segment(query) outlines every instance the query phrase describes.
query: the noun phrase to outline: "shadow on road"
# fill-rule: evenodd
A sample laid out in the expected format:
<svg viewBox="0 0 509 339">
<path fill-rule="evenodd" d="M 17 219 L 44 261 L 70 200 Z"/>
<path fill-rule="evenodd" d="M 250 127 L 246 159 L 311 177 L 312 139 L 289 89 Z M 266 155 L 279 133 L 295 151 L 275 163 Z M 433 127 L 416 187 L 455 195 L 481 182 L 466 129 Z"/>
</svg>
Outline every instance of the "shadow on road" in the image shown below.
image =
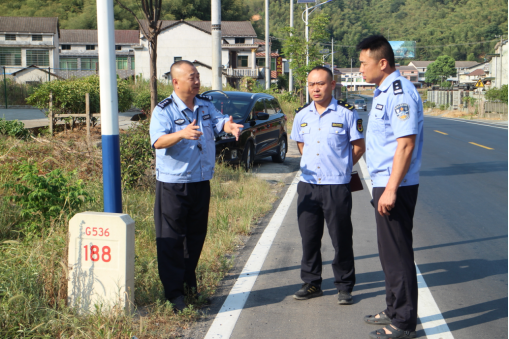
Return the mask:
<svg viewBox="0 0 509 339">
<path fill-rule="evenodd" d="M 489 162 L 466 163 L 460 164 L 453 164 L 450 166 L 444 167 L 440 167 L 427 170 L 423 170 L 420 172 L 420 176 L 449 176 L 469 174 L 489 173 L 494 172 L 507 172 L 508 165 L 507 161 L 493 161 Z"/>
</svg>

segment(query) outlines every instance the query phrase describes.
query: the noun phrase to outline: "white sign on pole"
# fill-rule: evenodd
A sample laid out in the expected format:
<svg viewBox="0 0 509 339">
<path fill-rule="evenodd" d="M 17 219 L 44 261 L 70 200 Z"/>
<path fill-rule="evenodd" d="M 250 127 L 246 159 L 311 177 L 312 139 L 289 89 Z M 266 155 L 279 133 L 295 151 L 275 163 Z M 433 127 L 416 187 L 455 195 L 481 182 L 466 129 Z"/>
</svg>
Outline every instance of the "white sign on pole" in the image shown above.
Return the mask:
<svg viewBox="0 0 509 339">
<path fill-rule="evenodd" d="M 135 254 L 134 241 L 135 225 L 133 219 L 128 214 L 95 212 L 84 212 L 75 215 L 70 221 L 69 230 L 70 235 L 68 261 L 70 267 L 68 289 L 68 305 L 76 308 L 83 312 L 94 311 L 97 306 L 105 310 L 117 307 L 130 311 L 134 301 L 134 258 Z"/>
</svg>

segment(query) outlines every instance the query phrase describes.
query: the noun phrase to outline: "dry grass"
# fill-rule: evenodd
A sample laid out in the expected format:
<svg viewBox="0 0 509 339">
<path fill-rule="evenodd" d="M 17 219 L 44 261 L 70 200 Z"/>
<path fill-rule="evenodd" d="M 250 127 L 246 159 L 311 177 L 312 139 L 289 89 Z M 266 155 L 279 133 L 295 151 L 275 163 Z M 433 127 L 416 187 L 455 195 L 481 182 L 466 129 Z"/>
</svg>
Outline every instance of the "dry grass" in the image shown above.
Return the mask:
<svg viewBox="0 0 509 339">
<path fill-rule="evenodd" d="M 50 226 L 36 234 L 25 234 L 19 227 L 19 207 L 2 199 L 9 193 L 0 187 L 0 338 L 130 338 L 134 335 L 140 338 L 176 338 L 200 316 L 198 309 L 202 306 L 195 300 L 187 300 L 195 305 L 178 315 L 173 314 L 170 304 L 164 300 L 161 283 L 158 276 L 153 219 L 154 185 L 147 185 L 123 192 L 123 208 L 136 222 L 135 302 L 136 314 L 128 315 L 121 312 L 105 313 L 100 310 L 87 316 L 80 316 L 66 306 L 67 276 L 67 227 L 70 216 L 52 221 Z M 199 290 L 203 295 L 211 295 L 219 282 L 232 265 L 231 255 L 240 241 L 238 236 L 248 234 L 254 222 L 270 210 L 276 197 L 268 183 L 234 168 L 218 165 L 215 176 L 211 183 L 212 194 L 209 221 L 209 232 L 198 268 Z M 0 186 L 13 179 L 13 172 L 24 159 L 40 163 L 41 176 L 54 169 L 78 170 L 78 177 L 86 181 L 88 192 L 97 199 L 81 209 L 102 211 L 101 153 L 98 149 L 88 148 L 81 138 L 40 138 L 36 141 L 22 142 L 0 136 Z"/>
</svg>

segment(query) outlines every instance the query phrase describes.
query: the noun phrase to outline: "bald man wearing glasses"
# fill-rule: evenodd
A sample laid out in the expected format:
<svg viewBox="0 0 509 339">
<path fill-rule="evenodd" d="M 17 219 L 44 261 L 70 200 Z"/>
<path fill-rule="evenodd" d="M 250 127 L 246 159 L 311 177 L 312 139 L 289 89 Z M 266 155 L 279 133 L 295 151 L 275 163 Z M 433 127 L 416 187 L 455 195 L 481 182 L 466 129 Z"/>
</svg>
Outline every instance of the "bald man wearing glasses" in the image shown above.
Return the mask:
<svg viewBox="0 0 509 339">
<path fill-rule="evenodd" d="M 301 265 L 301 278 L 305 284 L 292 296 L 297 300 L 305 300 L 323 295 L 321 287 L 322 277 L 321 241 L 324 229 L 324 220 L 326 222 L 335 252 L 332 267 L 335 279 L 334 283 L 338 291 L 338 304 L 347 305 L 353 302 L 351 293 L 355 284 L 355 275 L 351 218 L 352 200 L 350 185 L 352 168 L 365 151 L 362 121 L 353 107 L 332 97 L 332 92 L 336 84 L 329 69 L 318 65 L 311 70 L 308 76 L 309 93 L 313 101 L 299 110 L 296 115 L 290 139 L 295 140 L 302 156 L 300 165 L 302 174 L 298 186 L 298 223 L 302 240 L 303 254 Z"/>
</svg>

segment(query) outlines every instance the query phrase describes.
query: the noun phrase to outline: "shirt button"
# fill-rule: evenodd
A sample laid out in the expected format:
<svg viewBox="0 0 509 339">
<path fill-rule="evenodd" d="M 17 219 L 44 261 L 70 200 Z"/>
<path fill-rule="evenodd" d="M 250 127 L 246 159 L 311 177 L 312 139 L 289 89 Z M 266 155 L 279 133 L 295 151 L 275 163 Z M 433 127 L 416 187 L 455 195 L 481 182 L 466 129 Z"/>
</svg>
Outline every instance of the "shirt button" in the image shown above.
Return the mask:
<svg viewBox="0 0 509 339">
<path fill-rule="evenodd" d="M 318 129 L 321 130 L 321 128 Z"/>
<path fill-rule="evenodd" d="M 319 154 L 316 155 L 319 156 Z"/>
<path fill-rule="evenodd" d="M 320 141 L 317 141 L 317 143 L 320 143 Z"/>
<path fill-rule="evenodd" d="M 319 165 L 317 168 L 320 169 Z"/>
</svg>

